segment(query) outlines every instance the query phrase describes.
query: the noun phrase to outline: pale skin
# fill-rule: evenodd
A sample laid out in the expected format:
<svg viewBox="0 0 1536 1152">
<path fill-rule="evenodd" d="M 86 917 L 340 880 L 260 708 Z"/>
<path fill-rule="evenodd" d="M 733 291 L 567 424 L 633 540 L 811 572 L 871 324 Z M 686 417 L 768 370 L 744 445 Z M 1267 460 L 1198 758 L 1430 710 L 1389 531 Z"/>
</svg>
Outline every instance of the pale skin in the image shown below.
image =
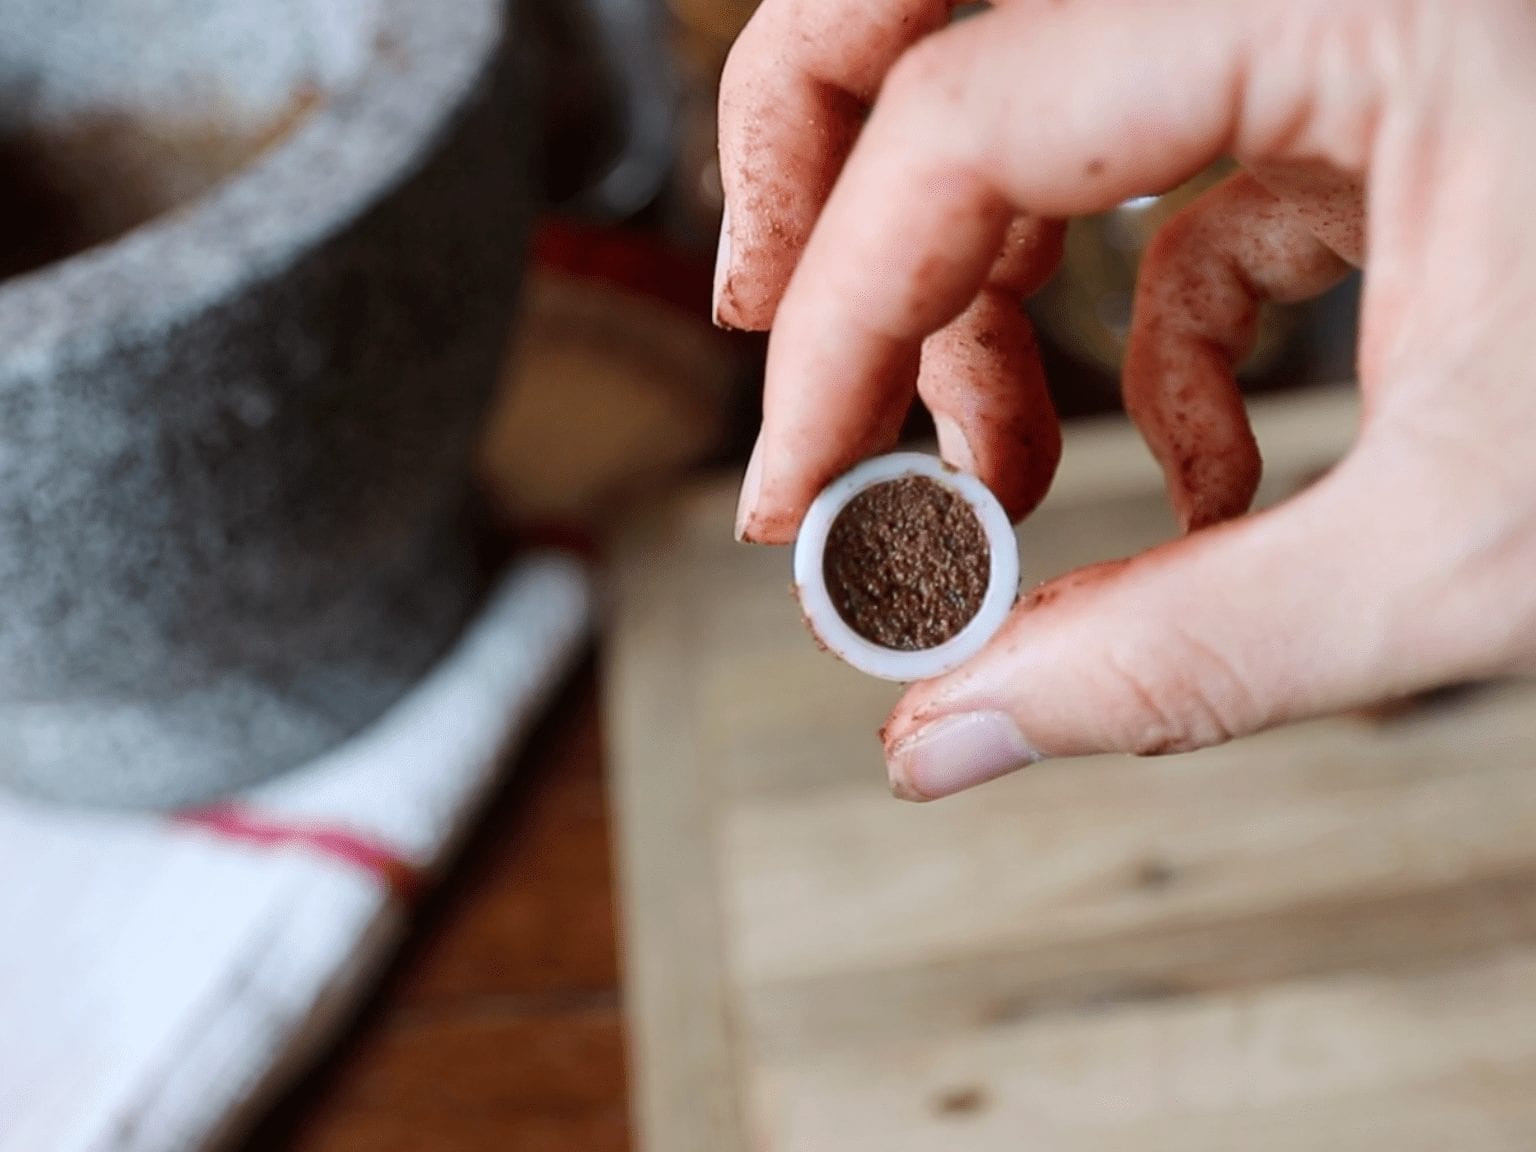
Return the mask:
<svg viewBox="0 0 1536 1152">
<path fill-rule="evenodd" d="M 881 733 L 893 790 L 913 800 L 946 796 L 1045 757 L 1186 751 L 1273 726 L 1458 681 L 1529 672 L 1536 666 L 1536 3 L 1520 0 L 1002 0 L 993 11 L 949 26 L 945 0 L 765 0 L 733 51 L 722 82 L 720 144 L 727 209 L 716 289 L 717 322 L 771 331 L 762 432 L 744 481 L 737 530 L 746 541 L 788 544 L 816 491 L 848 466 L 891 445 L 914 396 L 933 411 L 945 459 L 983 478 L 1019 518 L 1047 491 L 1062 441 L 1020 301 L 1049 277 L 1060 254 L 1060 220 L 1172 187 L 1226 155 L 1244 167 L 1165 228 L 1145 259 L 1124 378 L 1125 405 L 1163 469 L 1183 536 L 1130 560 L 1072 573 L 1027 596 L 991 647 L 955 674 L 909 687 Z M 1248 348 L 1259 303 L 1313 297 L 1354 267 L 1365 269 L 1358 365 L 1363 415 L 1354 449 L 1327 477 L 1273 510 L 1249 514 L 1261 463 L 1231 371 Z"/>
</svg>

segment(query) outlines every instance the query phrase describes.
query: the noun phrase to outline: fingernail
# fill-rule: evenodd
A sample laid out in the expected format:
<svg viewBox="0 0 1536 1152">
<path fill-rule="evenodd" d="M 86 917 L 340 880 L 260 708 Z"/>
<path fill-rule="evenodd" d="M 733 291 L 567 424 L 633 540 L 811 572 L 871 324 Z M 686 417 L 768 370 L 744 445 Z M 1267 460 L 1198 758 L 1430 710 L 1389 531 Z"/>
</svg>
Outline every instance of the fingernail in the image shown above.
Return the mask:
<svg viewBox="0 0 1536 1152">
<path fill-rule="evenodd" d="M 747 526 L 756 508 L 761 488 L 762 474 L 763 441 L 760 435 L 753 450 L 744 474 L 739 498 L 734 531 L 735 539 L 739 542 L 745 541 Z"/>
<path fill-rule="evenodd" d="M 1003 712 L 988 711 L 950 715 L 934 721 L 892 746 L 887 757 L 890 786 L 896 797 L 911 800 L 928 800 L 948 796 L 992 780 L 1040 760 L 1041 756 L 1026 740 L 1011 717 Z"/>
<path fill-rule="evenodd" d="M 730 205 L 726 203 L 723 207 L 714 274 L 712 304 L 712 318 L 715 324 L 722 326 L 721 305 L 725 287 L 730 271 L 732 248 L 730 232 Z"/>
<path fill-rule="evenodd" d="M 976 471 L 976 459 L 959 424 L 952 418 L 946 415 L 937 414 L 933 417 L 942 458 L 954 468 L 974 475 Z"/>
</svg>

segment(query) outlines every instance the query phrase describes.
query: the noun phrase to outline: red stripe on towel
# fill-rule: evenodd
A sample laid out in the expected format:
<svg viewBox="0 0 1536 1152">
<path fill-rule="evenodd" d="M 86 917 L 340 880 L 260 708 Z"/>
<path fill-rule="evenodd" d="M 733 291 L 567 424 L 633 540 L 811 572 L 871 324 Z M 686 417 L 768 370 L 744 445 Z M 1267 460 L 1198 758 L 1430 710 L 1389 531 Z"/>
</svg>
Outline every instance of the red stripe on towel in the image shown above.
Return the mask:
<svg viewBox="0 0 1536 1152">
<path fill-rule="evenodd" d="M 231 804 L 222 804 L 178 813 L 174 819 L 178 823 L 197 827 L 226 839 L 256 846 L 270 847 L 295 845 L 309 849 L 327 858 L 347 864 L 371 875 L 383 882 L 393 896 L 409 902 L 420 890 L 424 881 L 423 871 L 380 842 L 344 829 L 313 825 L 283 823 Z"/>
</svg>

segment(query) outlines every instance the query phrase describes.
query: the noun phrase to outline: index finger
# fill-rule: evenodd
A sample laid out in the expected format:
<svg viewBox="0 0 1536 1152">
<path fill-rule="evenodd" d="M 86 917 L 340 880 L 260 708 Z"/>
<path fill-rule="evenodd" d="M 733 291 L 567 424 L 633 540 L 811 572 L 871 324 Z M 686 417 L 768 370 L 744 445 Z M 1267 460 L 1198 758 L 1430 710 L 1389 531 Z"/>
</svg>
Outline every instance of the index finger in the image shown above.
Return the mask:
<svg viewBox="0 0 1536 1152">
<path fill-rule="evenodd" d="M 1106 210 L 1131 195 L 1167 190 L 1228 151 L 1251 157 L 1322 156 L 1347 172 L 1363 168 L 1373 116 L 1319 127 L 1311 101 L 1322 15 L 1338 15 L 1316 1 L 1274 8 L 1204 0 L 1096 0 L 1063 6 L 1025 0 L 929 36 L 897 64 L 820 218 L 778 310 L 767 367 L 763 432 L 754 489 L 743 494 L 742 535 L 770 543 L 790 540 L 818 488 L 859 458 L 872 397 L 883 394 L 893 368 L 909 363 L 922 339 L 959 313 L 979 289 L 1012 212 L 1059 217 Z"/>
<path fill-rule="evenodd" d="M 798 258 L 888 69 L 912 43 L 944 24 L 956 0 L 764 0 L 732 48 L 720 85 L 719 152 L 725 207 L 715 285 L 714 319 L 726 327 L 767 330 Z"/>
</svg>

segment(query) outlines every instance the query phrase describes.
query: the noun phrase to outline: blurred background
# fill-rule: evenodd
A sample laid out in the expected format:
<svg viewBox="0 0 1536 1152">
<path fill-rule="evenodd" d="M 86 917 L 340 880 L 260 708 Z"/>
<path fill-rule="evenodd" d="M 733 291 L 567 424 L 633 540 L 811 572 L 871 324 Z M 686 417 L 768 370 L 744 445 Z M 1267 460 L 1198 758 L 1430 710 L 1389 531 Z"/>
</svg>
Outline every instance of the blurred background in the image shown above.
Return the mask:
<svg viewBox="0 0 1536 1152">
<path fill-rule="evenodd" d="M 215 268 L 186 312 L 110 357 L 126 379 L 200 381 L 190 401 L 137 393 L 106 486 L 164 449 L 140 506 L 195 474 L 215 493 L 250 489 L 238 508 L 203 494 L 154 524 L 217 524 L 201 574 L 295 646 L 314 631 L 316 588 L 361 588 L 396 555 L 466 545 L 475 579 L 426 565 L 366 601 L 331 640 L 265 676 L 326 723 L 294 737 L 290 761 L 128 800 L 82 783 L 88 813 L 51 806 L 66 789 L 26 782 L 0 812 L 9 904 L 1 902 L 0 1152 L 47 1149 L 627 1149 L 1536 1147 L 1530 937 L 1536 933 L 1536 795 L 1523 783 L 1530 699 L 1513 689 L 1416 701 L 1187 760 L 1050 768 L 927 811 L 889 801 L 871 736 L 892 696 L 814 652 L 786 595 L 787 560 L 729 541 L 734 482 L 756 430 L 764 339 L 714 330 L 707 315 L 722 193 L 715 153 L 716 79 L 752 0 L 521 0 L 509 36 L 472 26 L 491 63 L 425 90 L 461 109 L 418 126 L 382 93 L 420 77 L 450 35 L 397 0 L 228 4 L 186 50 L 247 77 L 246 105 L 144 49 L 183 105 L 218 112 L 218 126 L 57 103 L 49 69 L 117 81 L 69 36 L 0 36 L 0 334 L 103 323 L 110 352 L 132 307 L 98 307 Z M 1072 223 L 1063 270 L 1031 306 L 1070 439 L 1059 493 L 1024 533 L 1028 580 L 1142 547 L 1169 535 L 1155 471 L 1118 416 L 1116 377 L 1139 255 L 1160 223 L 1223 174 L 1218 168 L 1175 192 Z M 1260 402 L 1272 500 L 1309 481 L 1349 443 L 1356 281 L 1311 304 L 1268 311 L 1242 383 Z M 300 189 L 278 216 L 296 217 L 331 194 L 328 172 L 371 169 L 389 172 L 290 252 L 218 239 L 265 234 L 252 173 Z M 0 349 L 0 394 L 33 430 L 40 396 L 99 395 L 72 375 L 87 353 L 50 358 Z M 245 673 L 251 635 L 213 661 L 202 634 L 170 610 L 144 633 L 202 678 Z M 94 19 L 89 4 L 9 0 L 9 28 Z M 337 490 L 316 462 L 340 459 L 375 492 L 314 521 Z M 249 332 L 182 361 L 150 354 L 204 325 Z M 212 725 L 218 747 L 262 748 L 267 712 Z M 305 576 L 302 609 L 274 609 L 263 565 Z M 257 30 L 288 18 L 306 33 L 297 66 Z M 389 682 L 361 704 L 335 704 L 334 685 L 378 674 Z M 274 427 L 305 450 L 243 463 Z M 411 650 L 364 642 L 430 621 L 434 631 Z M 91 659 L 48 691 L 100 693 Z M 430 440 L 463 487 L 416 472 Z M 373 102 L 389 113 L 361 136 L 335 127 Z M 13 716 L 29 690 L 16 662 L 0 681 Z M 221 908 L 250 907 L 216 958 Z M 167 418 L 221 396 L 212 425 Z M 107 662 L 118 637 L 98 626 L 83 643 Z M 125 108 L 146 92 L 123 55 Z M 426 487 L 442 506 L 396 517 Z M 290 428 L 283 396 L 307 398 Z M 463 402 L 452 429 L 432 416 Z M 17 437 L 12 460 L 44 442 Z"/>
<path fill-rule="evenodd" d="M 545 43 L 557 46 L 543 58 L 562 62 L 546 77 L 549 100 L 544 157 L 547 187 L 555 213 L 611 223 L 656 235 L 702 262 L 713 260 L 722 196 L 715 146 L 716 83 L 732 41 L 753 10 L 754 4 L 685 0 L 633 7 L 616 2 L 563 7 L 558 17 L 540 16 Z M 1129 201 L 1111 215 L 1074 223 L 1062 272 L 1030 308 L 1043 336 L 1058 406 L 1066 416 L 1101 414 L 1119 407 L 1116 379 L 1139 255 L 1160 224 L 1230 170 L 1220 165 L 1172 194 Z M 1337 382 L 1351 373 L 1358 280 L 1354 279 L 1308 306 L 1268 308 L 1258 345 L 1243 370 L 1244 386 L 1253 393 Z M 604 28 L 611 11 L 630 11 L 618 20 L 627 33 L 620 44 L 606 38 Z M 755 346 L 741 341 L 748 377 L 740 386 L 750 396 L 754 392 Z"/>
</svg>

